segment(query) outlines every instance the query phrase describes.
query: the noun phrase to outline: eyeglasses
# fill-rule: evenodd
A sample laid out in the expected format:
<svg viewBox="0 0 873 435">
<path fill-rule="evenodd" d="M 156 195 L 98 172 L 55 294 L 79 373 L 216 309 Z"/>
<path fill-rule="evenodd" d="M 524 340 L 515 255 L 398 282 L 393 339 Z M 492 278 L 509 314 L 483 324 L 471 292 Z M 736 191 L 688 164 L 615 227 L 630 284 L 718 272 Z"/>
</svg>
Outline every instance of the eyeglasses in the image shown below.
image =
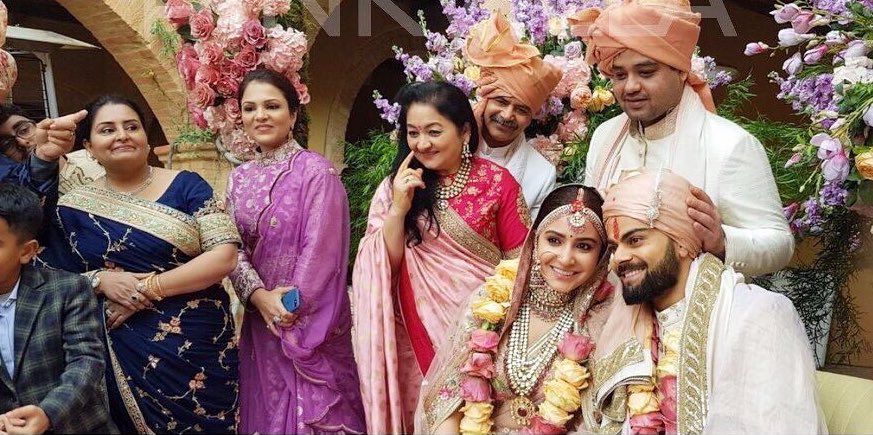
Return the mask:
<svg viewBox="0 0 873 435">
<path fill-rule="evenodd" d="M 14 135 L 18 138 L 25 140 L 29 139 L 33 137 L 36 131 L 36 124 L 30 120 L 18 123 L 14 128 Z"/>
</svg>

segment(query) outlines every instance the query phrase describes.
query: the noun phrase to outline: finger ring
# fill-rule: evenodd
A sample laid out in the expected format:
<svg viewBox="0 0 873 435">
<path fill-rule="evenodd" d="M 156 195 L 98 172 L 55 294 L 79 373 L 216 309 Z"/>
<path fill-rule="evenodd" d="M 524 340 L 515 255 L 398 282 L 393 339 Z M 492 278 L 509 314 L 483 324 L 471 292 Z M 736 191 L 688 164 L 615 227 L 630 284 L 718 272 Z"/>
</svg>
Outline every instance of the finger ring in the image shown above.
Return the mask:
<svg viewBox="0 0 873 435">
<path fill-rule="evenodd" d="M 141 291 L 143 290 L 145 286 L 144 283 L 140 282 L 137 282 L 135 286 L 135 288 L 137 291 Z"/>
<path fill-rule="evenodd" d="M 139 297 L 135 294 L 131 296 L 131 299 L 134 301 L 138 301 Z"/>
<path fill-rule="evenodd" d="M 113 314 L 112 310 L 108 308 L 104 310 L 107 317 L 111 317 Z"/>
<path fill-rule="evenodd" d="M 272 323 L 275 324 L 279 323 L 280 319 L 281 320 L 280 316 L 276 315 L 275 314 L 272 318 Z"/>
</svg>

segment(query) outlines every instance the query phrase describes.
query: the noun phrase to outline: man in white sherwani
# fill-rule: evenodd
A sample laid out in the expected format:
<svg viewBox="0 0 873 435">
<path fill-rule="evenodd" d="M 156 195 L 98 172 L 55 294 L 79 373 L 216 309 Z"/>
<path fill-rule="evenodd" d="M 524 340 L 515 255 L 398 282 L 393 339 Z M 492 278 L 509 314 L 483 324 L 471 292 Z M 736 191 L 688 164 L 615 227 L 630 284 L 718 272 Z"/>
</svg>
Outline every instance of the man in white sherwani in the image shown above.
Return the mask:
<svg viewBox="0 0 873 435">
<path fill-rule="evenodd" d="M 593 9 L 584 10 L 571 19 L 573 33 L 586 41 L 588 62 L 596 63 L 602 73 L 611 79 L 614 95 L 625 113 L 604 123 L 594 132 L 586 162 L 585 184 L 596 187 L 602 192 L 618 180 L 623 171 L 641 168 L 655 169 L 666 168 L 686 178 L 699 188 L 688 201 L 689 213 L 696 223 L 695 230 L 703 241 L 704 250 L 713 254 L 737 270 L 751 276 L 778 271 L 788 263 L 794 252 L 794 241 L 783 213 L 775 181 L 765 152 L 759 141 L 736 124 L 715 114 L 713 101 L 706 82 L 690 70 L 690 61 L 698 39 L 700 15 L 692 12 L 687 0 L 640 0 L 613 5 L 603 10 Z"/>
<path fill-rule="evenodd" d="M 685 179 L 666 170 L 646 171 L 623 179 L 608 190 L 602 212 L 609 242 L 615 249 L 610 266 L 622 282 L 622 291 L 618 291 L 594 354 L 594 387 L 588 397 L 601 413 L 600 427 L 632 433 L 649 430 L 682 433 L 814 434 L 828 431 L 816 400 L 815 362 L 802 323 L 789 298 L 744 282 L 743 276 L 709 253 L 702 252 L 702 243 L 687 212 L 686 197 L 691 194 L 692 185 Z"/>
<path fill-rule="evenodd" d="M 521 186 L 532 219 L 535 219 L 544 198 L 555 186 L 557 168 L 529 143 L 524 132 L 531 122 L 535 113 L 542 107 L 562 76 L 560 68 L 542 61 L 537 47 L 516 41 L 508 20 L 500 12 L 494 12 L 492 17 L 472 28 L 468 37 L 466 49 L 467 59 L 480 68 L 480 78 L 477 84 L 478 101 L 474 109 L 482 139 L 476 154 L 505 167 Z"/>
</svg>

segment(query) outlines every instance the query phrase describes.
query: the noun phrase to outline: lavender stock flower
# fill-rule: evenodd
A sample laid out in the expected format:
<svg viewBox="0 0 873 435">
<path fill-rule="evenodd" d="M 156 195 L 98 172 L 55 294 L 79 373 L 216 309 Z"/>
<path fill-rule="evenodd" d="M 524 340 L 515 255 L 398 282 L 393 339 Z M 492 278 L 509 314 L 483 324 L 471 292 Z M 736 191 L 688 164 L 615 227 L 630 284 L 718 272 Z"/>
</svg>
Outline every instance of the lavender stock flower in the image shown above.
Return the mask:
<svg viewBox="0 0 873 435">
<path fill-rule="evenodd" d="M 842 183 L 826 183 L 820 192 L 822 204 L 830 207 L 839 206 L 844 206 L 848 197 L 848 192 Z"/>
<path fill-rule="evenodd" d="M 512 3 L 512 15 L 515 20 L 525 26 L 533 42 L 537 44 L 543 43 L 548 35 L 548 26 L 549 18 L 540 0 L 517 0 Z"/>
<path fill-rule="evenodd" d="M 384 120 L 390 123 L 396 127 L 401 108 L 398 103 L 392 103 L 382 97 L 378 91 L 374 91 L 373 94 L 374 104 L 380 111 L 380 117 Z"/>
</svg>

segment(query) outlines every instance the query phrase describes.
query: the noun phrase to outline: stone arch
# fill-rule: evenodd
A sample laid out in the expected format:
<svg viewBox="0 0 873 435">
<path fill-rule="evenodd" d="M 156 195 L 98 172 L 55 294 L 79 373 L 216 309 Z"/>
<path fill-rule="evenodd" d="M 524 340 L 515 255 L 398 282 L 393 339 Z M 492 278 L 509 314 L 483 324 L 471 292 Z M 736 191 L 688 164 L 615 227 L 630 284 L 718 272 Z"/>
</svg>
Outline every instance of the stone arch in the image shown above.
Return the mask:
<svg viewBox="0 0 873 435">
<path fill-rule="evenodd" d="M 175 127 L 179 122 L 180 117 L 186 115 L 186 91 L 177 71 L 174 60 L 160 53 L 163 46 L 151 33 L 152 24 L 164 15 L 164 6 L 162 0 L 144 0 L 140 1 L 118 0 L 57 0 L 59 4 L 65 8 L 83 25 L 87 28 L 100 43 L 115 59 L 138 88 L 158 120 L 167 139 L 172 142 L 176 135 Z"/>
<path fill-rule="evenodd" d="M 424 49 L 424 38 L 414 36 L 376 7 L 372 10 L 372 36 L 357 36 L 357 1 L 346 0 L 333 10 L 335 15 L 339 11 L 341 19 L 341 36 L 335 37 L 329 36 L 322 30 L 318 32 L 310 48 L 310 93 L 313 98 L 309 108 L 310 120 L 310 148 L 323 154 L 339 168 L 343 167 L 343 142 L 352 107 L 361 87 L 376 67 L 394 56 L 391 46 L 399 46 L 421 55 Z"/>
</svg>

